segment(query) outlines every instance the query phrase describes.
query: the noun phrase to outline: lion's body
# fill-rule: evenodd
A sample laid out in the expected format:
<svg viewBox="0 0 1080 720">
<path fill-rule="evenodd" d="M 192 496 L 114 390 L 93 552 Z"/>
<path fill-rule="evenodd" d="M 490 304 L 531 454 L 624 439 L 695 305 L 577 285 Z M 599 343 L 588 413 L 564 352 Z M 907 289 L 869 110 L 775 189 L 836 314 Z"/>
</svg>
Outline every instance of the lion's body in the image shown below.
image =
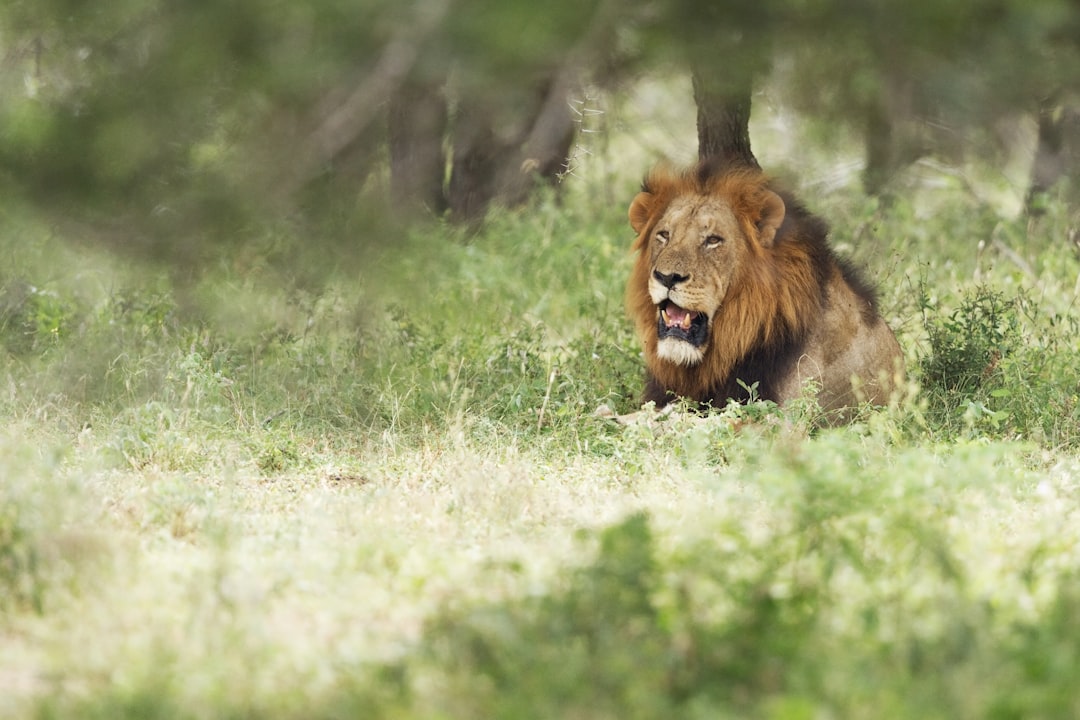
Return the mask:
<svg viewBox="0 0 1080 720">
<path fill-rule="evenodd" d="M 644 400 L 662 406 L 677 396 L 721 407 L 730 399 L 743 400 L 749 396 L 744 386 L 756 386 L 757 396 L 782 404 L 802 394 L 808 380 L 817 384 L 819 404 L 836 419 L 843 419 L 843 410 L 864 401 L 879 403 L 887 400 L 903 357 L 894 335 L 877 313 L 872 292 L 826 245 L 827 226 L 791 198 L 776 193 L 760 171 L 740 168 L 719 170 L 705 164 L 683 173 L 655 169 L 630 207 L 630 220 L 638 236 L 634 247 L 639 253 L 627 289 L 627 309 L 643 342 L 648 374 Z"/>
</svg>

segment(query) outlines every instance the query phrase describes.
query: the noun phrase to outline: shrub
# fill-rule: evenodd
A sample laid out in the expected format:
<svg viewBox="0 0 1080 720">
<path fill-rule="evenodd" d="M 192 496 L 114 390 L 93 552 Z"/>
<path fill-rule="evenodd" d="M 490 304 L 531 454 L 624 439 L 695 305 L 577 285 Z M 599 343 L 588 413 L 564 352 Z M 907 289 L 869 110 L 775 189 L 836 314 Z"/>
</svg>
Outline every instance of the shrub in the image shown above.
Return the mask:
<svg viewBox="0 0 1080 720">
<path fill-rule="evenodd" d="M 985 287 L 978 287 L 961 299 L 960 305 L 945 317 L 924 314 L 924 324 L 929 339 L 930 353 L 922 360 L 921 371 L 925 388 L 948 396 L 969 396 L 1001 385 L 1000 362 L 1015 352 L 1020 338 L 1016 302 Z"/>
<path fill-rule="evenodd" d="M 1077 347 L 1078 322 L 1070 315 L 1057 315 L 1045 311 L 1022 292 L 1011 297 L 980 285 L 963 295 L 957 308 L 944 317 L 924 312 L 924 323 L 929 341 L 929 352 L 920 362 L 921 381 L 929 403 L 927 415 L 932 427 L 948 436 L 982 434 L 999 437 L 1021 437 L 1071 446 L 1080 441 L 1078 396 L 1080 373 L 1074 360 Z"/>
</svg>

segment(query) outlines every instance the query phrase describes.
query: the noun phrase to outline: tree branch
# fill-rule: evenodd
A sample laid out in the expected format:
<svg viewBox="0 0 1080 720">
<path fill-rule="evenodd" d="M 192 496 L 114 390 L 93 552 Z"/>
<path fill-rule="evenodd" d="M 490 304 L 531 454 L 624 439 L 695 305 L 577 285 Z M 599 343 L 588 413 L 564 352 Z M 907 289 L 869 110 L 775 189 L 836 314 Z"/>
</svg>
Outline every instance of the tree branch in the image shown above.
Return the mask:
<svg viewBox="0 0 1080 720">
<path fill-rule="evenodd" d="M 275 197 L 282 198 L 290 196 L 317 177 L 332 160 L 360 136 L 377 117 L 388 98 L 402 85 L 415 64 L 426 39 L 436 30 L 448 12 L 452 0 L 417 0 L 412 19 L 386 46 L 366 80 L 327 114 L 316 118 L 317 127 L 304 138 L 275 190 Z"/>
</svg>

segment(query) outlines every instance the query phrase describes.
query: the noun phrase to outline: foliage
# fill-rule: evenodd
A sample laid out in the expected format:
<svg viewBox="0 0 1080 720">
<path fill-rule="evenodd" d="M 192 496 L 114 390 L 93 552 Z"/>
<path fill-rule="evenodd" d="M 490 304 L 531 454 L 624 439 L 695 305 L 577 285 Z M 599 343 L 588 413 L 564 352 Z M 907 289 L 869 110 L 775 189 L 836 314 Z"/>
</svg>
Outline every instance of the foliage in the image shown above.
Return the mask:
<svg viewBox="0 0 1080 720">
<path fill-rule="evenodd" d="M 862 131 L 872 113 L 885 106 L 902 120 L 989 125 L 1017 107 L 1028 111 L 1056 90 L 1076 86 L 1078 12 L 1068 0 L 930 2 L 784 2 L 758 6 L 685 0 L 640 7 L 608 2 L 472 2 L 465 11 L 444 0 L 370 1 L 359 7 L 328 0 L 287 7 L 256 2 L 202 3 L 181 9 L 156 0 L 110 4 L 75 2 L 10 2 L 0 14 L 5 50 L 0 79 L 7 101 L 0 115 L 0 179 L 6 194 L 30 200 L 60 222 L 87 221 L 96 229 L 94 242 L 138 256 L 163 258 L 186 273 L 204 268 L 222 243 L 258 242 L 268 222 L 285 221 L 313 229 L 320 246 L 333 254 L 346 239 L 366 246 L 377 233 L 341 236 L 316 233 L 328 208 L 360 204 L 370 217 L 382 216 L 387 185 L 387 107 L 403 88 L 415 86 L 425 98 L 447 96 L 452 117 L 423 140 L 452 146 L 451 166 L 480 139 L 489 146 L 536 150 L 538 101 L 549 86 L 575 86 L 578 75 L 603 86 L 617 85 L 630 69 L 675 59 L 724 57 L 722 72 L 737 75 L 758 67 L 779 50 L 778 75 L 789 65 L 798 69 L 788 86 L 815 89 L 805 109 Z M 495 163 L 481 153 L 468 156 L 475 163 Z"/>
<path fill-rule="evenodd" d="M 1018 319 L 1015 306 L 1000 295 L 984 288 L 976 288 L 948 317 L 930 316 L 926 320 L 931 353 L 923 359 L 921 368 L 924 387 L 939 404 L 939 421 L 947 423 L 962 418 L 972 423 L 982 421 L 996 428 L 1009 416 L 1006 412 L 990 410 L 986 404 L 992 397 L 1006 395 L 999 365 L 1010 360 L 1018 344 Z"/>
<path fill-rule="evenodd" d="M 1072 436 L 1075 423 L 1075 398 L 1080 376 L 1061 361 L 1074 347 L 1075 320 L 1047 317 L 1035 301 L 1023 295 L 1008 299 L 1000 292 L 977 286 L 971 289 L 949 315 L 924 314 L 930 351 L 921 361 L 920 372 L 934 422 L 950 432 L 987 433 L 1000 436 L 1018 435 L 1060 442 Z"/>
<path fill-rule="evenodd" d="M 927 329 L 931 351 L 923 363 L 922 374 L 927 386 L 938 387 L 946 392 L 969 394 L 989 381 L 1001 361 L 1012 354 L 1018 344 L 1018 320 L 1015 306 L 999 294 L 984 288 L 976 288 L 970 297 L 964 298 L 960 306 L 947 317 L 927 319 Z"/>
</svg>

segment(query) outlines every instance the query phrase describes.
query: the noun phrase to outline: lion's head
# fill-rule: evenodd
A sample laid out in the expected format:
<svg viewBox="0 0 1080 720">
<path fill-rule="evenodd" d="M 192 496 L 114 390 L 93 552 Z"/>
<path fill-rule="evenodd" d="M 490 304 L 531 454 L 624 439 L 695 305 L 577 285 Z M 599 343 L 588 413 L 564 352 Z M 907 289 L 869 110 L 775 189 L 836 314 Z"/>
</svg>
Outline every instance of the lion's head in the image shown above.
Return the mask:
<svg viewBox="0 0 1080 720">
<path fill-rule="evenodd" d="M 886 397 L 903 357 L 894 335 L 878 315 L 872 290 L 827 247 L 828 226 L 789 196 L 776 193 L 760 169 L 720 167 L 705 163 L 682 173 L 659 167 L 650 174 L 628 210 L 638 255 L 627 287 L 627 309 L 643 343 L 649 378 L 644 399 L 662 404 L 675 395 L 705 403 L 721 404 L 748 396 L 743 385 L 758 385 L 759 396 L 782 403 L 800 394 L 807 380 L 817 383 L 821 407 L 832 410 Z"/>
<path fill-rule="evenodd" d="M 642 339 L 650 373 L 662 386 L 679 395 L 700 399 L 725 380 L 736 363 L 756 346 L 776 341 L 799 326 L 805 312 L 814 313 L 819 302 L 812 265 L 806 252 L 796 247 L 778 251 L 774 244 L 788 213 L 783 198 L 769 188 L 766 176 L 759 170 L 746 168 L 716 172 L 706 165 L 681 173 L 661 167 L 651 172 L 629 209 L 630 224 L 638 235 L 634 248 L 639 252 L 627 291 L 627 307 Z M 779 283 L 781 273 L 790 274 Z"/>
<path fill-rule="evenodd" d="M 769 248 L 785 216 L 785 205 L 781 197 L 766 187 L 762 175 L 748 170 L 723 177 L 724 182 L 704 182 L 654 171 L 630 207 L 629 218 L 639 237 L 635 246 L 639 251 L 635 291 L 645 290 L 652 307 L 646 315 L 655 317 L 656 357 L 678 365 L 691 366 L 700 364 L 710 351 L 712 325 L 726 298 L 738 286 L 738 280 L 760 259 L 756 257 Z"/>
</svg>

